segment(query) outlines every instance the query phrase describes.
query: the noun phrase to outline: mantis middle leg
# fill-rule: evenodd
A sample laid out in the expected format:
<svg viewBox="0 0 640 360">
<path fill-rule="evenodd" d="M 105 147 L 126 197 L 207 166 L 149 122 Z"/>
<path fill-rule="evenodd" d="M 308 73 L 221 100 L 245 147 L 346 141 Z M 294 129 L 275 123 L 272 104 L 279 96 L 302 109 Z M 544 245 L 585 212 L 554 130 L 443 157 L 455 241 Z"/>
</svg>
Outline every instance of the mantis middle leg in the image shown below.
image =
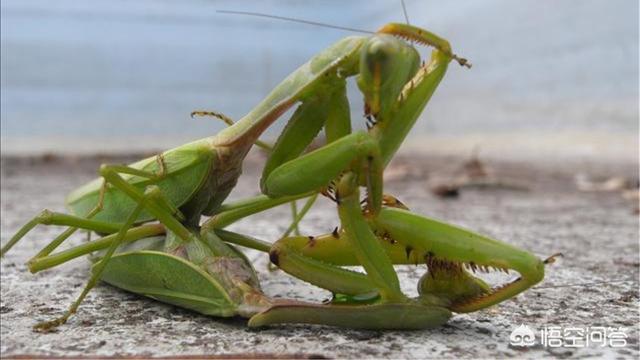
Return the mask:
<svg viewBox="0 0 640 360">
<path fill-rule="evenodd" d="M 98 201 L 94 208 L 87 213 L 84 217 L 54 212 L 45 209 L 22 227 L 0 250 L 0 257 L 10 250 L 16 244 L 30 231 L 38 225 L 58 225 L 70 227 L 58 236 L 30 260 L 30 262 L 48 255 L 52 252 L 74 233 L 78 228 L 103 233 L 113 233 L 118 231 L 122 224 L 103 221 L 92 220 L 103 208 L 105 193 L 107 189 L 107 182 L 103 181 L 99 194 Z M 103 165 L 100 171 L 121 174 L 127 174 L 152 179 L 161 178 L 164 174 L 164 165 L 162 157 L 158 155 L 157 160 L 159 164 L 160 173 L 156 174 L 121 165 Z M 182 215 L 169 201 L 164 201 L 160 205 L 173 213 L 180 219 L 182 219 Z"/>
</svg>

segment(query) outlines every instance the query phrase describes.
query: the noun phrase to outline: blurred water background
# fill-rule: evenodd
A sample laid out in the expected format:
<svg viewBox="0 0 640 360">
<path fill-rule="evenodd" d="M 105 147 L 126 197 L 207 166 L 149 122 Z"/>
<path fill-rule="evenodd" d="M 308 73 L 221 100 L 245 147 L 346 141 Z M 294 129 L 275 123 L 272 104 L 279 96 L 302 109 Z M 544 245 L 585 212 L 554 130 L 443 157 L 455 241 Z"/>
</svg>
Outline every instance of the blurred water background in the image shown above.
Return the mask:
<svg viewBox="0 0 640 360">
<path fill-rule="evenodd" d="M 218 14 L 219 9 L 262 12 L 372 30 L 389 21 L 404 22 L 401 2 L 377 0 L 347 1 L 235 1 L 95 0 L 91 1 L 1 0 L 1 134 L 3 154 L 25 154 L 43 152 L 121 152 L 173 147 L 186 141 L 216 133 L 223 125 L 211 119 L 189 119 L 189 113 L 195 109 L 212 109 L 238 119 L 255 106 L 280 80 L 321 49 L 350 33 L 344 31 L 267 19 Z M 430 29 L 451 41 L 455 51 L 474 62 L 471 71 L 453 65 L 412 134 L 413 143 L 435 138 L 433 144 L 448 144 L 459 138 L 481 142 L 522 142 L 533 138 L 531 148 L 545 147 L 545 139 L 559 145 L 573 141 L 600 144 L 586 149 L 586 155 L 623 145 L 623 151 L 638 148 L 638 2 L 634 0 L 442 0 L 406 1 L 410 23 Z M 362 104 L 354 87 L 350 90 L 355 121 L 361 124 Z M 273 137 L 281 124 L 266 135 Z"/>
</svg>

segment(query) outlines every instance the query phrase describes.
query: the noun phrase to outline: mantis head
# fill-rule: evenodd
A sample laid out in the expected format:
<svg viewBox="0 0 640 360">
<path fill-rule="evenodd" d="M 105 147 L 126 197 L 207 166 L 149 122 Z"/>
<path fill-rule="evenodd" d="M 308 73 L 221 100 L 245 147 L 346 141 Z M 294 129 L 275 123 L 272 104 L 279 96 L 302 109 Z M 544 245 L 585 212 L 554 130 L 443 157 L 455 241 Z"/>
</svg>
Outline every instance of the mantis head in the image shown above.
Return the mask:
<svg viewBox="0 0 640 360">
<path fill-rule="evenodd" d="M 426 260 L 429 271 L 422 276 L 418 285 L 418 290 L 421 296 L 427 295 L 434 295 L 449 302 L 449 309 L 457 313 L 472 312 L 485 308 L 513 297 L 541 281 L 544 276 L 544 262 L 521 250 L 516 251 L 503 257 L 499 254 L 494 254 L 489 258 L 481 254 L 464 259 L 469 261 L 462 261 L 461 257 L 451 256 L 456 260 L 448 260 L 427 255 Z M 473 275 L 477 272 L 488 273 L 492 271 L 499 271 L 507 273 L 512 270 L 517 271 L 521 275 L 502 285 L 492 287 L 481 279 Z M 503 249 L 510 251 L 514 249 Z"/>
<path fill-rule="evenodd" d="M 426 30 L 413 26 L 404 24 L 390 23 L 381 28 L 377 34 L 368 39 L 362 47 L 360 55 L 360 72 L 358 80 L 359 89 L 363 92 L 368 115 L 370 114 L 377 117 L 378 113 L 386 114 L 402 101 L 402 90 L 407 86 L 413 87 L 414 78 L 420 67 L 420 55 L 414 47 L 402 39 L 420 44 L 434 47 L 437 52 L 442 53 L 444 62 L 447 63 L 451 60 L 456 60 L 461 65 L 470 67 L 468 61 L 452 53 L 449 43 L 444 39 Z"/>
<path fill-rule="evenodd" d="M 414 47 L 394 36 L 385 34 L 379 34 L 368 39 L 361 49 L 360 60 L 360 72 L 357 83 L 364 96 L 367 113 L 376 117 L 381 113 L 386 113 L 391 110 L 396 103 L 399 95 L 407 82 L 414 76 L 420 66 L 420 56 Z"/>
<path fill-rule="evenodd" d="M 412 251 L 407 251 L 406 262 L 425 261 L 429 271 L 421 278 L 418 287 L 419 294 L 426 298 L 434 296 L 448 302 L 447 308 L 455 312 L 470 312 L 485 308 L 513 297 L 542 280 L 544 276 L 544 267 L 548 260 L 544 261 L 526 251 L 505 243 L 450 224 L 445 223 L 400 209 L 384 208 L 376 221 L 377 225 L 384 229 L 388 237 Z M 488 273 L 492 271 L 517 272 L 519 276 L 503 285 L 492 287 L 473 274 L 480 272 Z"/>
</svg>

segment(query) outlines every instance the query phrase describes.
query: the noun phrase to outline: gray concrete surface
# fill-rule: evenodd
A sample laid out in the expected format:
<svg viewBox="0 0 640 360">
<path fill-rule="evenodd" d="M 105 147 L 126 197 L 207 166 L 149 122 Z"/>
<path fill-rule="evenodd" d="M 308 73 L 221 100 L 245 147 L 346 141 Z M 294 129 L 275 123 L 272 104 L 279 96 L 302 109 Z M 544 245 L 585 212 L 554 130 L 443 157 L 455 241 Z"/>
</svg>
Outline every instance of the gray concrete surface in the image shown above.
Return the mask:
<svg viewBox="0 0 640 360">
<path fill-rule="evenodd" d="M 54 333 L 42 334 L 31 331 L 32 324 L 60 314 L 78 293 L 88 276 L 88 262 L 78 260 L 36 275 L 27 272 L 24 262 L 58 232 L 57 228 L 38 227 L 1 262 L 1 357 L 33 355 L 46 356 L 234 356 L 360 358 L 485 358 L 515 356 L 521 358 L 558 357 L 638 358 L 639 301 L 638 296 L 638 215 L 633 213 L 638 201 L 625 200 L 619 192 L 584 193 L 577 190 L 574 180 L 577 173 L 601 177 L 622 176 L 637 182 L 637 162 L 609 163 L 569 163 L 551 168 L 536 164 L 524 163 L 488 162 L 499 178 L 527 185 L 530 191 L 500 189 L 464 188 L 457 199 L 443 199 L 430 194 L 429 187 L 455 173 L 464 158 L 405 156 L 394 162 L 387 172 L 387 191 L 396 194 L 415 211 L 461 225 L 509 242 L 544 257 L 559 251 L 566 256 L 547 268 L 546 278 L 541 284 L 511 300 L 489 309 L 471 314 L 454 316 L 449 323 L 435 330 L 402 332 L 396 331 L 357 331 L 318 326 L 284 326 L 257 331 L 248 329 L 243 319 L 219 319 L 199 315 L 131 294 L 106 285 L 99 285 L 83 304 L 78 314 Z M 1 235 L 3 244 L 18 227 L 43 208 L 62 210 L 64 194 L 94 176 L 100 158 L 87 159 L 46 157 L 38 159 L 3 158 L 2 163 L 1 211 Z M 509 345 L 509 335 L 520 323 L 539 330 L 545 326 L 576 327 L 595 326 L 624 327 L 627 335 L 625 347 L 552 348 L 538 345 L 522 348 Z M 268 272 L 266 255 L 249 253 L 259 270 L 264 290 L 272 296 L 321 301 L 329 294 L 278 272 Z M 276 239 L 288 224 L 288 210 L 284 206 L 233 225 L 234 229 L 265 239 Z M 309 235 L 329 231 L 336 225 L 333 205 L 323 200 L 306 219 L 302 228 Z M 257 194 L 258 155 L 248 159 L 246 172 L 232 198 Z M 399 267 L 403 289 L 415 294 L 415 282 L 426 269 L 424 265 Z M 71 243 L 83 241 L 79 235 Z"/>
</svg>

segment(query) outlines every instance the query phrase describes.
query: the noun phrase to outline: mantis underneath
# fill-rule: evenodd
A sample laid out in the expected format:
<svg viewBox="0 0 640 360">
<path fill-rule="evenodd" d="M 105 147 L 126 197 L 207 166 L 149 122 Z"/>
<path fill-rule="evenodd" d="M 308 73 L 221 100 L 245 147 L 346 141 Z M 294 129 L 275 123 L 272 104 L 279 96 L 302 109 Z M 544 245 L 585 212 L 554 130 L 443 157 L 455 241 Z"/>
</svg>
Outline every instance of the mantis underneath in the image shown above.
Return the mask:
<svg viewBox="0 0 640 360">
<path fill-rule="evenodd" d="M 99 178 L 73 191 L 65 201 L 72 215 L 44 211 L 21 228 L 0 251 L 2 256 L 37 224 L 70 226 L 28 262 L 29 269 L 35 273 L 100 249 L 89 281 L 76 301 L 62 317 L 35 326 L 42 331 L 61 325 L 75 312 L 86 295 L 101 279 L 121 288 L 209 315 L 249 317 L 249 326 L 263 326 L 279 323 L 315 323 L 357 328 L 390 328 L 409 329 L 435 327 L 447 321 L 452 312 L 469 312 L 490 306 L 512 297 L 540 281 L 544 275 L 544 262 L 521 249 L 411 212 L 383 193 L 382 173 L 412 127 L 442 79 L 451 60 L 468 66 L 466 60 L 456 56 L 446 40 L 428 31 L 407 24 L 387 24 L 371 37 L 350 36 L 328 47 L 291 74 L 245 117 L 216 135 L 189 143 L 127 166 L 101 165 Z M 330 234 L 317 237 L 286 237 L 272 244 L 223 230 L 226 225 L 266 209 L 320 192 L 336 201 L 341 227 Z M 248 260 L 231 243 L 269 252 L 271 262 L 290 274 L 335 293 L 333 304 L 324 305 L 269 299 L 261 292 L 255 271 Z M 281 114 L 300 103 L 274 146 L 264 168 L 260 184 L 263 195 L 232 204 L 222 204 L 240 177 L 243 159 L 259 137 Z M 351 132 L 350 107 L 346 95 L 346 78 L 354 76 L 364 97 L 368 131 Z M 394 264 L 426 263 L 430 271 L 420 280 L 418 298 L 409 298 L 401 292 Z M 495 290 L 465 270 L 465 266 L 472 270 L 493 268 L 518 271 L 521 278 Z M 103 238 L 52 254 L 77 228 L 103 234 Z M 414 47 L 400 38 L 434 47 L 429 63 L 422 63 Z M 322 148 L 302 154 L 323 127 L 327 142 Z M 342 265 L 361 265 L 367 274 L 344 270 Z M 363 186 L 368 191 L 362 202 L 360 191 Z M 201 216 L 210 217 L 201 224 Z"/>
</svg>

